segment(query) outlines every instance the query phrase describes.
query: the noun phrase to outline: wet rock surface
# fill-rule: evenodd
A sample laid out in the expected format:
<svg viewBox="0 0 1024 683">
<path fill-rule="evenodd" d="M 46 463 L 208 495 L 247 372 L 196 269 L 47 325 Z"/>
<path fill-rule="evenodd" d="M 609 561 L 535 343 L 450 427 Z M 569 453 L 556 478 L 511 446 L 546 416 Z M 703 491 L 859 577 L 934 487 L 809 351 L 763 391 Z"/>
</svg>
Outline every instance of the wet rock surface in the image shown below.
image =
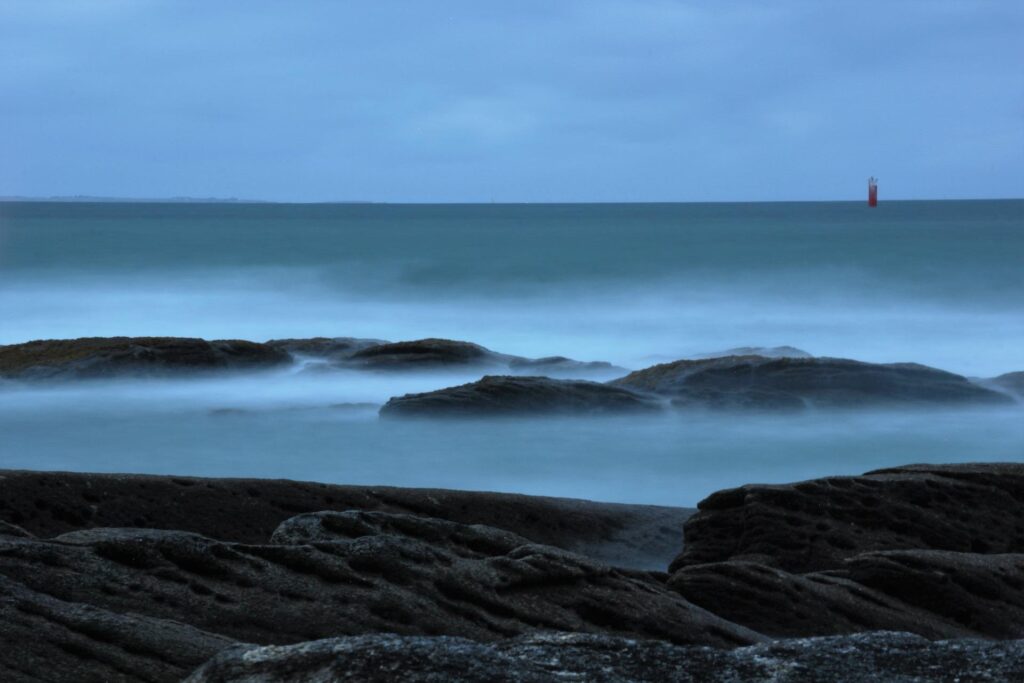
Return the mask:
<svg viewBox="0 0 1024 683">
<path fill-rule="evenodd" d="M 486 376 L 476 382 L 419 394 L 410 394 L 390 399 L 380 410 L 381 417 L 451 417 L 507 415 L 587 415 L 611 413 L 654 413 L 663 409 L 662 404 L 657 400 L 625 388 L 581 380 L 559 380 L 542 377 L 500 376 Z"/>
<path fill-rule="evenodd" d="M 750 486 L 719 492 L 700 502 L 700 512 L 685 523 L 686 546 L 671 566 L 669 585 L 690 600 L 725 618 L 774 637 L 853 633 L 878 629 L 907 631 L 931 638 L 968 637 L 1021 638 L 1024 631 L 1024 464 L 970 464 L 941 466 L 911 466 L 881 470 L 858 477 L 835 477 L 786 485 Z"/>
<path fill-rule="evenodd" d="M 208 340 L 189 338 L 157 337 L 112 337 L 57 340 L 42 340 L 0 347 L 0 377 L 27 380 L 54 379 L 92 379 L 108 377 L 162 375 L 204 371 L 258 369 L 278 366 L 290 362 L 290 356 L 284 351 L 267 345 L 241 340 Z"/>
<path fill-rule="evenodd" d="M 1024 673 L 1024 644 L 1020 641 L 991 642 L 975 640 L 932 642 L 903 633 L 877 633 L 848 636 L 791 640 L 728 650 L 680 646 L 655 641 L 568 634 L 535 634 L 487 644 L 451 637 L 424 638 L 378 635 L 331 639 L 283 647 L 255 648 L 239 647 L 226 650 L 194 673 L 188 683 L 255 683 L 270 680 L 390 681 L 395 680 L 429 682 L 452 681 L 546 683 L 553 681 L 594 681 L 610 683 L 633 681 L 677 681 L 681 683 L 735 683 L 739 681 L 787 683 L 875 683 L 879 681 L 957 681 L 961 683 L 1020 680 Z"/>
<path fill-rule="evenodd" d="M 877 405 L 901 406 L 954 405 L 972 404 L 993 405 L 1012 403 L 1005 395 L 977 385 L 958 375 L 912 363 L 876 364 L 833 358 L 769 358 L 758 356 L 731 356 L 702 360 L 684 360 L 658 365 L 632 373 L 611 383 L 616 386 L 672 397 L 673 405 L 683 408 L 794 410 L 808 408 L 845 408 Z"/>
<path fill-rule="evenodd" d="M 572 499 L 470 491 L 337 485 L 286 480 L 210 478 L 0 470 L 0 519 L 42 538 L 77 530 L 99 527 L 134 527 L 186 531 L 225 541 L 265 544 L 282 522 L 301 513 L 354 510 L 395 512 L 467 524 L 482 524 L 502 529 L 539 543 L 558 547 L 621 566 L 663 570 L 682 544 L 682 522 L 695 511 L 689 508 L 605 503 Z"/>
<path fill-rule="evenodd" d="M 990 554 L 1024 552 L 1024 463 L 975 464 L 909 466 L 879 470 L 855 477 L 831 477 L 784 485 L 752 485 L 716 492 L 697 505 L 700 511 L 685 523 L 685 549 L 672 563 L 673 570 L 689 565 L 732 560 L 760 562 L 798 573 L 842 568 L 844 560 L 867 551 L 918 549 Z"/>
<path fill-rule="evenodd" d="M 783 485 L 751 485 L 711 494 L 685 523 L 686 543 L 668 573 L 620 566 L 618 559 L 636 558 L 664 545 L 686 511 L 469 492 L 331 486 L 293 482 L 0 471 L 0 675 L 1 680 L 179 680 L 193 670 L 192 681 L 377 680 L 631 680 L 733 681 L 1018 680 L 1024 670 L 1024 464 L 909 465 L 904 467 Z M 140 528 L 162 522 L 179 528 Z"/>
</svg>

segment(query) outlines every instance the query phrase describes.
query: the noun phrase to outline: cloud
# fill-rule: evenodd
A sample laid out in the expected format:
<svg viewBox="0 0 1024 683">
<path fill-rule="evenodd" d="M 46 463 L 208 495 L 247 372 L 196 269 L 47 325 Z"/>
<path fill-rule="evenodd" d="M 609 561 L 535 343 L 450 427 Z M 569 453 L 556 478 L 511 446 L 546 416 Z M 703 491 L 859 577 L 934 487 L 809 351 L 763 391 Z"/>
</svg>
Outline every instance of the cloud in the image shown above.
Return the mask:
<svg viewBox="0 0 1024 683">
<path fill-rule="evenodd" d="M 369 6 L 307 1 L 300 10 L 277 3 L 111 2 L 6 3 L 0 11 L 0 194 L 228 195 L 300 200 L 354 198 L 400 201 L 813 199 L 859 197 L 862 176 L 882 176 L 892 197 L 1018 196 L 1024 177 L 1024 83 L 1018 37 L 1024 32 L 1024 6 L 1002 2 L 786 2 L 774 3 L 599 0 L 505 5 L 450 1 L 426 4 L 383 0 Z M 775 173 L 795 179 L 784 187 L 764 180 Z"/>
</svg>

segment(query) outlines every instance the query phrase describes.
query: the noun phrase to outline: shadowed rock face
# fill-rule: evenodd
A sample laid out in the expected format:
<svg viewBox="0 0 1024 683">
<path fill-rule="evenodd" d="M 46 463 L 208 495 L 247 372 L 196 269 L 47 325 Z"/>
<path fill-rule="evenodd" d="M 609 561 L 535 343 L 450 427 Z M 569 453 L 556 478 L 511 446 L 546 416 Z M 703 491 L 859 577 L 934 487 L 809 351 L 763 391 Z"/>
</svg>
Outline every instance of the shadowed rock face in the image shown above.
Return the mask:
<svg viewBox="0 0 1024 683">
<path fill-rule="evenodd" d="M 220 651 L 237 644 L 236 640 L 197 629 L 184 623 L 105 609 L 80 602 L 63 600 L 52 596 L 47 590 L 35 591 L 17 582 L 0 576 L 0 637 L 4 645 L 0 653 L 0 679 L 7 683 L 50 681 L 103 682 L 176 681 Z"/>
<path fill-rule="evenodd" d="M 617 569 L 550 546 L 537 545 L 499 529 L 382 513 L 334 514 L 285 523 L 270 545 L 228 543 L 178 531 L 103 528 L 71 532 L 50 540 L 0 536 L 0 614 L 9 617 L 0 621 L 0 668 L 15 669 L 52 656 L 48 671 L 63 671 L 66 659 L 109 660 L 109 650 L 128 649 L 118 655 L 127 679 L 171 680 L 232 641 L 266 644 L 285 644 L 331 636 L 386 632 L 419 635 L 447 634 L 487 641 L 539 630 L 625 635 L 723 647 L 761 641 L 763 637 L 693 606 L 651 573 Z M 102 641 L 97 647 L 74 643 L 83 640 L 73 632 Z M 53 633 L 54 642 L 40 641 L 39 633 Z M 95 660 L 91 671 L 104 671 Z M 54 654 L 63 642 L 67 651 Z"/>
<path fill-rule="evenodd" d="M 662 409 L 659 402 L 628 389 L 580 380 L 556 380 L 543 377 L 487 376 L 476 382 L 425 393 L 407 395 L 390 399 L 380 410 L 381 417 L 442 416 L 446 417 L 535 414 L 539 415 L 655 412 Z"/>
<path fill-rule="evenodd" d="M 799 348 L 788 346 L 765 347 L 746 346 L 733 348 L 723 351 L 699 354 L 692 358 L 707 359 L 734 356 L 758 356 L 768 358 L 813 358 L 812 354 Z"/>
<path fill-rule="evenodd" d="M 255 683 L 271 680 L 392 681 L 433 682 L 441 681 L 543 683 L 554 681 L 597 681 L 608 683 L 643 681 L 673 681 L 681 683 L 734 683 L 738 681 L 774 681 L 778 683 L 910 681 L 940 680 L 973 681 L 1020 680 L 1024 673 L 1024 643 L 972 641 L 936 644 L 908 634 L 878 633 L 861 635 L 793 640 L 739 648 L 728 651 L 672 645 L 661 642 L 575 634 L 534 634 L 486 644 L 450 637 L 425 638 L 378 635 L 331 639 L 279 648 L 238 647 L 227 650 L 195 672 L 186 683 Z"/>
<path fill-rule="evenodd" d="M 990 380 L 992 384 L 1000 388 L 1011 392 L 1024 399 L 1024 371 L 1003 374 Z"/>
<path fill-rule="evenodd" d="M 482 524 L 506 530 L 537 543 L 555 546 L 621 566 L 663 570 L 682 544 L 682 523 L 694 510 L 662 506 L 628 505 L 513 494 L 427 489 L 335 485 L 284 480 L 230 479 L 0 470 L 0 519 L 42 538 L 77 530 L 99 527 L 141 527 L 186 531 L 221 540 L 255 544 L 266 543 L 280 523 L 302 513 L 330 510 L 358 510 L 406 513 L 467 524 Z"/>
<path fill-rule="evenodd" d="M 42 340 L 0 347 L 0 377 L 16 379 L 58 379 L 153 375 L 186 372 L 269 368 L 289 362 L 291 357 L 284 351 L 262 344 L 239 340 L 222 340 L 208 341 L 200 339 L 160 337 L 114 337 L 110 338 L 85 338 L 65 340 Z"/>
<path fill-rule="evenodd" d="M 375 345 L 353 353 L 349 360 L 349 365 L 366 369 L 390 370 L 395 369 L 430 369 L 455 366 L 489 366 L 505 365 L 510 357 L 496 353 L 479 345 L 467 342 L 432 338 L 419 340 Z"/>
<path fill-rule="evenodd" d="M 664 586 L 662 575 L 614 568 L 536 541 L 558 542 L 603 557 L 663 567 L 672 546 L 678 547 L 687 510 L 472 492 L 337 486 L 302 482 L 0 471 L 0 519 L 16 519 L 20 523 L 0 522 L 0 676 L 0 680 L 176 681 L 220 650 L 238 642 L 285 643 L 321 637 L 381 631 L 424 634 L 453 633 L 485 640 L 546 628 L 648 635 L 728 646 L 734 637 L 745 643 L 760 637 L 692 606 Z M 178 530 L 174 526 L 249 541 L 237 543 Z M 331 505 L 372 509 L 297 514 Z M 166 525 L 173 530 L 109 528 L 119 524 Z"/>
<path fill-rule="evenodd" d="M 686 546 L 672 564 L 672 571 L 690 565 L 742 559 L 772 565 L 797 573 L 841 568 L 844 559 L 869 551 L 915 549 L 989 553 L 1024 553 L 1024 464 L 977 464 L 942 466 L 911 466 L 875 471 L 859 477 L 832 477 L 782 485 L 749 485 L 712 494 L 698 505 L 700 512 L 689 519 L 684 526 Z"/>
<path fill-rule="evenodd" d="M 874 630 L 907 631 L 933 639 L 974 637 L 1019 638 L 1024 632 L 1024 554 L 986 555 L 936 551 L 912 550 L 864 553 L 845 560 L 841 569 L 803 574 L 792 573 L 757 563 L 734 561 L 687 566 L 673 574 L 668 584 L 692 602 L 722 617 L 774 637 L 798 637 L 816 634 L 843 634 Z"/>
<path fill-rule="evenodd" d="M 626 372 L 625 369 L 604 361 L 586 362 L 573 360 L 562 356 L 554 356 L 535 359 L 523 358 L 512 358 L 507 365 L 511 371 L 518 374 L 542 374 L 549 377 L 572 376 L 593 373 L 605 373 Z"/>
<path fill-rule="evenodd" d="M 313 338 L 291 339 L 278 339 L 266 341 L 266 345 L 273 348 L 283 350 L 294 356 L 306 356 L 331 360 L 346 360 L 359 351 L 375 346 L 390 343 L 384 340 L 343 337 L 317 337 Z"/>
<path fill-rule="evenodd" d="M 1024 464 L 972 464 L 944 466 L 911 466 L 875 472 L 859 477 L 837 477 L 777 486 L 747 486 L 714 494 L 700 504 L 700 512 L 685 524 L 686 546 L 673 563 L 669 585 L 689 600 L 725 618 L 774 637 L 849 633 L 875 629 L 910 631 L 931 638 L 962 637 L 1021 638 L 1024 631 Z"/>
<path fill-rule="evenodd" d="M 674 405 L 681 407 L 786 409 L 793 410 L 809 407 L 833 408 L 878 405 L 942 405 L 1011 403 L 1010 399 L 1004 395 L 973 384 L 961 376 L 915 364 L 874 364 L 842 359 L 822 358 L 766 358 L 758 356 L 732 356 L 705 360 L 682 360 L 641 370 L 614 381 L 613 385 L 672 397 Z"/>
</svg>

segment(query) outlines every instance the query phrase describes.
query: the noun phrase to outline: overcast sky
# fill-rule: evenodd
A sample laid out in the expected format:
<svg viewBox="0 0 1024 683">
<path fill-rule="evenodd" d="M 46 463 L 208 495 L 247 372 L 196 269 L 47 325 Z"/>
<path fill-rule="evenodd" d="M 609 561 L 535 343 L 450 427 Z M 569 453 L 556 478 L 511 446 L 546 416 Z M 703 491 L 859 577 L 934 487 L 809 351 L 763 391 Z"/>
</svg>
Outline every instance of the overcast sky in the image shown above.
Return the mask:
<svg viewBox="0 0 1024 683">
<path fill-rule="evenodd" d="M 1024 2 L 972 0 L 702 2 L 624 0 L 295 2 L 155 0 L 0 0 L 0 195 L 229 196 L 277 200 L 474 201 L 692 201 L 862 198 L 867 175 L 879 175 L 882 198 L 1024 197 Z"/>
</svg>

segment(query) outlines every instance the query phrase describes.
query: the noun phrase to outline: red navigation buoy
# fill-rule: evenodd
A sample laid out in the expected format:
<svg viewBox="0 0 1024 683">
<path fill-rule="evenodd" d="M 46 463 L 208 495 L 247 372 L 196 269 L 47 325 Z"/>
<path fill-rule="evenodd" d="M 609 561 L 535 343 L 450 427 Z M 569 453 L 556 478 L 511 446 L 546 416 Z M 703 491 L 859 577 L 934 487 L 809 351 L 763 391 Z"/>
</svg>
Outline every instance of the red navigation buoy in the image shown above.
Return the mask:
<svg viewBox="0 0 1024 683">
<path fill-rule="evenodd" d="M 868 205 L 871 207 L 877 207 L 877 179 L 871 176 L 868 180 Z"/>
</svg>

